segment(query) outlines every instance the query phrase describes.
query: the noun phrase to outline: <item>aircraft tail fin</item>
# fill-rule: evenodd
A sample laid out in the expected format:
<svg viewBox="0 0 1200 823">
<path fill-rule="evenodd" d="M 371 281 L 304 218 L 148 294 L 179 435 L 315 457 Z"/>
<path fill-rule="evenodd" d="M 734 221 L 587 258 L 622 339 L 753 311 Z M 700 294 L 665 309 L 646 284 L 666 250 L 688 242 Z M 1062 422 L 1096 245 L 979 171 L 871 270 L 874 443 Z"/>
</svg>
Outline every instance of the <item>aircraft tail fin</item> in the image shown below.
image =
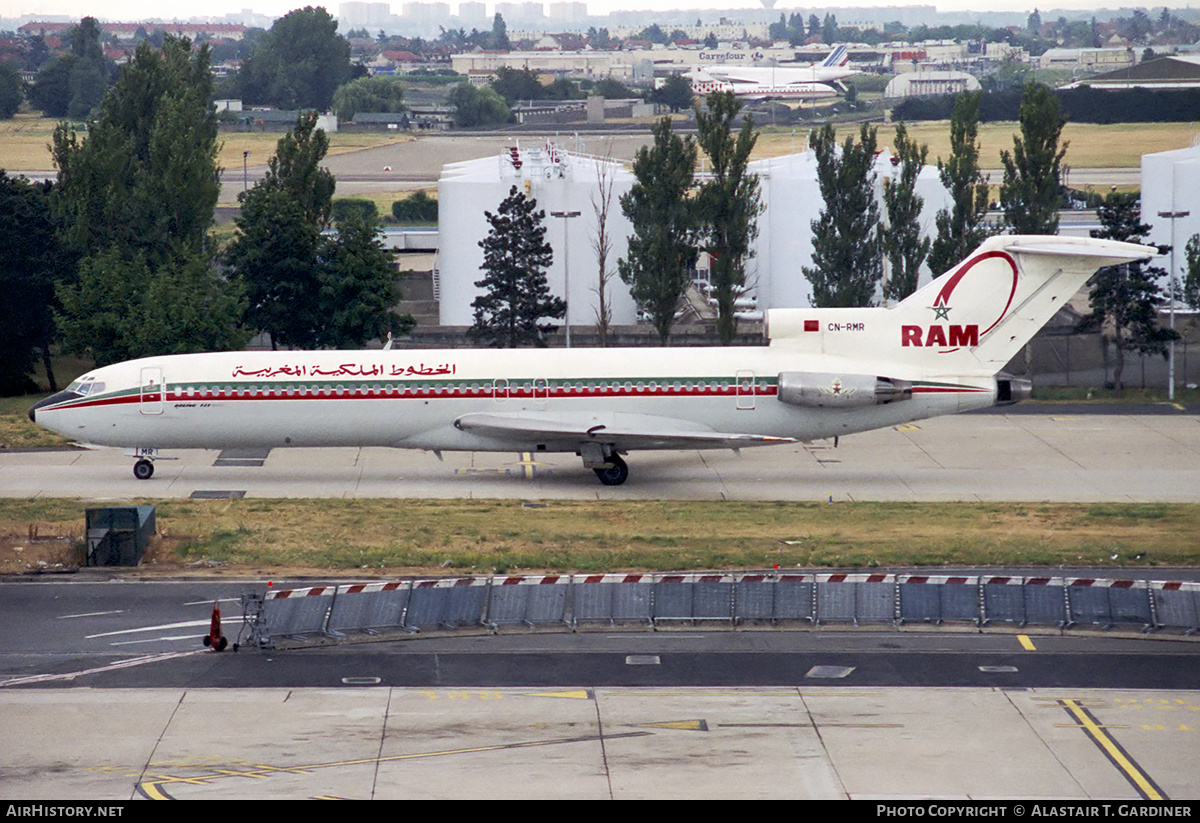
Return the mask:
<svg viewBox="0 0 1200 823">
<path fill-rule="evenodd" d="M 923 372 L 944 374 L 995 373 L 1001 370 L 1068 300 L 1076 294 L 1097 269 L 1154 256 L 1155 248 L 1115 241 L 1053 236 L 998 236 L 990 238 L 965 260 L 892 308 L 780 310 L 769 312 L 768 327 L 771 342 L 836 356 L 874 357 L 912 366 Z"/>
<path fill-rule="evenodd" d="M 846 65 L 849 61 L 848 47 L 844 45 L 839 45 L 834 49 L 820 65 L 825 68 L 838 68 Z"/>
</svg>

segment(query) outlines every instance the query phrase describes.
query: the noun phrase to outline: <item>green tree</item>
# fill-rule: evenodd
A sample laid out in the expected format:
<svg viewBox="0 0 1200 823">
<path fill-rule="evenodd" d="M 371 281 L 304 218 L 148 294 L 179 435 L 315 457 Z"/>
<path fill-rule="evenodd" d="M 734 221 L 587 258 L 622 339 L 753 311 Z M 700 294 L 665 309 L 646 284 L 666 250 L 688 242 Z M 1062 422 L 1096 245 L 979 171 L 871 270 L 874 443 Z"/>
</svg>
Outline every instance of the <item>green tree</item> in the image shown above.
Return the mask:
<svg viewBox="0 0 1200 823">
<path fill-rule="evenodd" d="M 992 232 L 986 223 L 989 195 L 988 183 L 980 168 L 977 136 L 982 92 L 966 92 L 956 96 L 950 124 L 950 156 L 944 163 L 939 157 L 938 168 L 941 181 L 950 195 L 952 203 L 949 209 L 940 209 L 936 216 L 936 234 L 929 253 L 929 264 L 934 277 L 939 276 L 967 257 Z"/>
<path fill-rule="evenodd" d="M 244 63 L 238 75 L 238 86 L 244 101 L 256 104 L 271 104 L 284 109 L 313 109 L 324 112 L 330 109 L 335 90 L 350 79 L 350 43 L 337 33 L 337 22 L 324 8 L 307 6 L 290 12 L 276 21 L 252 55 Z"/>
<path fill-rule="evenodd" d="M 15 65 L 10 62 L 2 62 L 0 66 L 0 119 L 11 119 L 16 112 L 24 98 L 26 85 Z"/>
<path fill-rule="evenodd" d="M 666 79 L 661 87 L 654 90 L 651 95 L 652 102 L 669 107 L 673 113 L 693 107 L 694 97 L 690 83 L 687 78 L 681 75 L 671 75 Z"/>
<path fill-rule="evenodd" d="M 429 196 L 424 189 L 419 189 L 404 199 L 393 202 L 391 209 L 392 215 L 397 223 L 437 223 L 438 217 L 438 200 Z"/>
<path fill-rule="evenodd" d="M 454 109 L 454 126 L 465 128 L 502 123 L 515 122 L 515 117 L 508 105 L 498 93 L 490 87 L 479 89 L 466 82 L 453 87 L 448 97 L 448 102 Z"/>
<path fill-rule="evenodd" d="M 1058 229 L 1058 211 L 1062 204 L 1062 189 L 1063 161 L 1068 144 L 1059 140 L 1065 123 L 1058 99 L 1052 90 L 1040 84 L 1030 83 L 1025 88 L 1019 112 L 1020 136 L 1014 136 L 1013 152 L 1001 151 L 1004 173 L 1000 193 L 1006 223 L 1013 233 L 1023 235 L 1056 234 Z"/>
<path fill-rule="evenodd" d="M 338 87 L 334 94 L 332 103 L 333 109 L 340 121 L 351 121 L 358 113 L 398 113 L 405 112 L 403 83 L 394 78 L 378 76 L 376 77 L 362 77 Z"/>
<path fill-rule="evenodd" d="M 521 100 L 537 100 L 544 99 L 548 96 L 546 87 L 542 85 L 535 73 L 529 69 L 516 69 L 502 66 L 497 69 L 495 78 L 490 85 L 510 106 Z"/>
<path fill-rule="evenodd" d="M 1191 309 L 1200 310 L 1200 234 L 1191 236 L 1186 245 L 1186 271 L 1182 282 L 1180 286 L 1181 298 Z"/>
<path fill-rule="evenodd" d="M 97 365 L 152 355 L 228 349 L 243 345 L 245 337 L 235 324 L 243 308 L 240 289 L 216 277 L 212 259 L 203 253 L 179 256 L 153 267 L 144 252 L 139 250 L 130 255 L 114 245 L 80 261 L 76 283 L 61 283 L 56 293 L 63 310 L 57 320 L 65 349 L 79 353 L 90 352 Z"/>
<path fill-rule="evenodd" d="M 399 276 L 391 263 L 391 256 L 383 246 L 376 224 L 360 215 L 352 213 L 338 223 L 336 240 L 328 243 L 320 271 L 319 299 L 325 313 L 321 337 L 321 344 L 336 348 L 360 347 L 368 341 L 384 338 L 388 334 L 404 334 L 416 324 L 411 315 L 398 315 L 391 312 L 401 297 L 398 287 Z"/>
<path fill-rule="evenodd" d="M 1091 312 L 1080 320 L 1079 327 L 1086 330 L 1099 329 L 1103 339 L 1112 345 L 1115 355 L 1113 382 L 1115 391 L 1119 396 L 1123 389 L 1123 372 L 1126 352 L 1166 355 L 1168 342 L 1179 337 L 1173 330 L 1163 328 L 1158 324 L 1157 307 L 1164 299 L 1156 280 L 1167 273 L 1163 270 L 1139 261 L 1099 270 L 1092 278 L 1090 294 Z M 1102 229 L 1091 231 L 1091 236 L 1129 242 L 1139 242 L 1148 235 L 1151 227 L 1141 222 L 1140 195 L 1111 192 L 1097 212 Z"/>
<path fill-rule="evenodd" d="M 704 247 L 711 257 L 712 284 L 717 302 L 717 332 L 723 344 L 729 345 L 736 336 L 735 298 L 745 283 L 745 262 L 754 253 L 750 245 L 758 233 L 756 219 L 762 208 L 759 196 L 759 177 L 747 171 L 749 159 L 757 138 L 752 118 L 746 115 L 735 138 L 732 123 L 743 106 L 731 92 L 709 94 L 705 109 L 696 109 L 698 143 L 710 159 L 711 177 L 702 184 L 696 198 L 696 209 L 704 241 Z"/>
<path fill-rule="evenodd" d="M 803 267 L 802 272 L 812 285 L 812 304 L 818 307 L 843 307 L 870 306 L 882 274 L 882 256 L 879 207 L 874 194 L 876 174 L 873 168 L 878 135 L 875 129 L 863 123 L 857 143 L 851 135 L 839 149 L 833 125 L 829 124 L 811 134 L 810 141 L 817 163 L 818 184 L 824 203 L 819 218 L 811 223 L 813 234 L 813 267 Z"/>
<path fill-rule="evenodd" d="M 211 75 L 206 47 L 193 51 L 188 40 L 168 36 L 159 52 L 143 41 L 104 102 L 97 119 L 84 137 L 67 124 L 60 124 L 53 133 L 52 156 L 59 171 L 57 203 L 69 251 L 80 257 L 114 244 L 127 251 L 143 250 L 152 264 L 186 251 L 195 253 L 203 248 L 219 192 L 219 175 L 216 163 L 217 119 L 211 103 Z"/>
<path fill-rule="evenodd" d="M 22 177 L 10 177 L 0 169 L 0 246 L 4 251 L 4 264 L 0 269 L 0 395 L 22 394 L 35 389 L 31 376 L 39 347 L 48 362 L 50 340 L 54 328 L 52 312 L 59 257 L 54 225 L 49 200 L 51 187 L 47 184 L 34 184 Z M 52 390 L 56 390 L 52 372 L 48 370 Z"/>
<path fill-rule="evenodd" d="M 378 224 L 378 210 L 374 201 L 366 198 L 339 198 L 332 201 L 331 218 L 332 222 L 339 227 L 351 219 L 358 219 L 371 224 Z"/>
<path fill-rule="evenodd" d="M 931 240 L 923 235 L 920 219 L 925 199 L 915 193 L 917 178 L 925 164 L 927 148 L 909 137 L 904 123 L 896 127 L 894 158 L 897 162 L 894 176 L 883 181 L 883 195 L 886 218 L 882 239 L 891 272 L 882 289 L 886 299 L 901 300 L 914 292 L 918 283 L 920 268 L 930 251 Z"/>
<path fill-rule="evenodd" d="M 158 353 L 221 349 L 239 345 L 240 292 L 218 275 L 206 241 L 220 184 L 216 164 L 216 118 L 211 103 L 211 78 L 206 47 L 193 51 L 189 41 L 168 36 L 159 52 L 144 40 L 101 106 L 97 119 L 84 138 L 64 123 L 54 133 L 52 153 L 59 170 L 56 204 L 64 255 L 76 278 L 58 283 L 57 296 L 63 310 L 57 321 L 67 350 L 92 352 L 98 363 Z"/>
<path fill-rule="evenodd" d="M 507 26 L 501 14 L 497 11 L 494 16 L 491 37 L 491 48 L 501 51 L 510 51 L 511 45 L 507 33 Z"/>
<path fill-rule="evenodd" d="M 316 114 L 301 115 L 295 127 L 280 139 L 264 178 L 240 196 L 241 214 L 234 220 L 240 232 L 227 249 L 226 260 L 246 288 L 249 302 L 247 320 L 253 328 L 270 333 L 273 344 L 315 349 L 323 343 L 324 310 L 320 298 L 320 266 L 325 247 L 321 233 L 330 223 L 335 180 L 320 164 L 329 148 L 325 131 L 316 128 Z"/>
<path fill-rule="evenodd" d="M 104 56 L 100 41 L 100 28 L 95 18 L 85 16 L 79 25 L 69 32 L 70 51 L 43 68 L 39 73 L 30 92 L 31 104 L 49 116 L 82 119 L 88 116 L 101 102 L 107 89 L 116 77 L 116 66 Z"/>
<path fill-rule="evenodd" d="M 633 234 L 628 238 L 627 257 L 618 260 L 618 271 L 639 308 L 648 313 L 663 345 L 667 344 L 678 304 L 688 285 L 697 254 L 697 229 L 694 208 L 688 197 L 694 178 L 697 148 L 693 138 L 682 138 L 673 131 L 670 119 L 664 117 L 652 126 L 654 141 L 651 147 L 640 147 L 633 162 L 634 185 L 619 200 L 624 215 L 630 221 Z"/>
<path fill-rule="evenodd" d="M 490 227 L 488 236 L 478 244 L 484 251 L 483 269 L 487 275 L 475 286 L 485 291 L 473 301 L 474 319 L 468 334 L 475 341 L 489 346 L 511 348 L 530 343 L 544 345 L 543 335 L 552 331 L 554 326 L 543 321 L 565 317 L 566 301 L 550 294 L 546 273 L 553 260 L 552 248 L 545 238 L 544 211 L 537 209 L 536 200 L 528 199 L 514 185 L 495 213 L 484 212 Z"/>
</svg>

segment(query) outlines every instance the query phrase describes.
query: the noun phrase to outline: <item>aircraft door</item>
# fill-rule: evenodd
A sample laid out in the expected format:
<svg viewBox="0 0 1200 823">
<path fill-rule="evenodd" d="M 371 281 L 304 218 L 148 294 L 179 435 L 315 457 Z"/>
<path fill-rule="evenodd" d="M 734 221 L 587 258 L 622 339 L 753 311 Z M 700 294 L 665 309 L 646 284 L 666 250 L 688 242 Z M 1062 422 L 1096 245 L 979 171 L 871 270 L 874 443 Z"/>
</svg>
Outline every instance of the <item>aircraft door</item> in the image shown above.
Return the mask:
<svg viewBox="0 0 1200 823">
<path fill-rule="evenodd" d="M 533 399 L 536 405 L 544 405 L 548 402 L 549 394 L 549 387 L 548 380 L 544 378 L 536 378 L 533 382 Z"/>
<path fill-rule="evenodd" d="M 754 372 L 749 370 L 738 370 L 735 376 L 737 410 L 755 410 L 756 398 L 756 377 Z"/>
<path fill-rule="evenodd" d="M 154 366 L 141 368 L 140 387 L 140 412 L 144 415 L 153 415 L 162 414 L 164 406 L 165 392 L 165 383 L 161 367 Z"/>
<path fill-rule="evenodd" d="M 498 404 L 504 404 L 509 398 L 509 384 L 507 379 L 500 378 L 493 380 L 492 392 L 494 401 Z"/>
</svg>

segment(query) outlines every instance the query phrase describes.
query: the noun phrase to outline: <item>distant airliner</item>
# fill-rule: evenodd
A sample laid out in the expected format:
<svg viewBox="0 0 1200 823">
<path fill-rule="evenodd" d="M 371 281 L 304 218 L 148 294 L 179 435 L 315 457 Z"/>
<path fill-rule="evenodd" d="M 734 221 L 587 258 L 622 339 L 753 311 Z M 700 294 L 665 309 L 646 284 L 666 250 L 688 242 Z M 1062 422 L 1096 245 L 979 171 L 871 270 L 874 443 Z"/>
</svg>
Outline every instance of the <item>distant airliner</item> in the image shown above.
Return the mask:
<svg viewBox="0 0 1200 823">
<path fill-rule="evenodd" d="M 844 94 L 846 89 L 839 81 L 860 72 L 847 67 L 849 60 L 847 46 L 838 46 L 822 63 L 803 66 L 777 66 L 763 67 L 728 65 L 703 66 L 688 73 L 693 93 L 701 97 L 716 92 L 731 91 L 737 96 L 747 100 L 774 99 L 820 99 Z"/>
<path fill-rule="evenodd" d="M 385 446 L 440 451 L 573 452 L 608 486 L 624 483 L 629 471 L 621 455 L 635 450 L 739 448 L 838 436 L 1023 399 L 1030 384 L 999 372 L 1098 268 L 1151 257 L 1154 249 L 1129 243 L 1053 236 L 999 236 L 988 239 L 971 257 L 892 308 L 777 309 L 767 312 L 767 345 L 756 347 L 604 349 L 291 351 L 231 352 L 150 357 L 98 368 L 30 409 L 35 423 L 81 442 L 129 449 L 137 478 L 150 479 L 159 450 L 184 448 Z"/>
</svg>

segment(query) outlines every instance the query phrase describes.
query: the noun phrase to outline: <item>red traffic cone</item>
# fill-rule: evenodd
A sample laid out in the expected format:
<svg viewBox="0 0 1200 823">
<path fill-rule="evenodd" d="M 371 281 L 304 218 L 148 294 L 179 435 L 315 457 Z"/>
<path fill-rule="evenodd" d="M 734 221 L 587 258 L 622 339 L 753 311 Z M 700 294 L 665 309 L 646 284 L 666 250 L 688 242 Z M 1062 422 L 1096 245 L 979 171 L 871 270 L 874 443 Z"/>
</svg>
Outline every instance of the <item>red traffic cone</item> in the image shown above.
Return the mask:
<svg viewBox="0 0 1200 823">
<path fill-rule="evenodd" d="M 209 647 L 218 652 L 223 651 L 227 646 L 227 639 L 221 634 L 221 621 L 218 601 L 214 601 L 209 633 L 202 638 L 202 643 L 205 647 Z"/>
</svg>

